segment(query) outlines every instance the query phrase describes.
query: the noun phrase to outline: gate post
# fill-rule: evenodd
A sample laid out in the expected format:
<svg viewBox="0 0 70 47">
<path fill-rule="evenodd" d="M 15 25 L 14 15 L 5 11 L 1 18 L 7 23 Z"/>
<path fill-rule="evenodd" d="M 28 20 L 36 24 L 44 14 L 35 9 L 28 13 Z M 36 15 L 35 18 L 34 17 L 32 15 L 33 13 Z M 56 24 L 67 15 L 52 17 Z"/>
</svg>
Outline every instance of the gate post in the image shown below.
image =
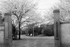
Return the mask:
<svg viewBox="0 0 70 47">
<path fill-rule="evenodd" d="M 5 47 L 13 47 L 11 46 L 12 44 L 12 24 L 11 15 L 12 14 L 8 13 L 3 14 L 5 15 L 5 28 L 4 37 L 4 41 Z"/>
<path fill-rule="evenodd" d="M 54 39 L 55 43 L 55 47 L 61 47 L 61 32 L 60 23 L 60 19 L 59 21 L 60 17 L 60 11 L 58 9 L 53 11 L 54 15 L 54 37 L 55 41 Z"/>
<path fill-rule="evenodd" d="M 1 15 L 2 15 L 0 12 L 0 25 L 2 22 L 1 23 L 2 18 Z"/>
</svg>

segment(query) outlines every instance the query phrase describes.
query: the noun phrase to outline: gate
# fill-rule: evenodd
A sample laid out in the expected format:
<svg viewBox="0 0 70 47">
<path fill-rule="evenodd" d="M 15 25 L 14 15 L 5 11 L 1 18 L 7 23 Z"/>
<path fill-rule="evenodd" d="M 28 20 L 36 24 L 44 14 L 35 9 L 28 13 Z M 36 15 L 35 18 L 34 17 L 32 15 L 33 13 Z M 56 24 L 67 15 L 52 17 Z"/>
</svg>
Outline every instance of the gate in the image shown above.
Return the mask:
<svg viewBox="0 0 70 47">
<path fill-rule="evenodd" d="M 69 42 L 67 42 L 69 40 L 69 38 L 67 38 L 67 41 L 65 37 L 65 35 L 67 35 L 69 33 L 65 34 L 66 32 L 65 31 L 67 31 L 68 28 L 68 32 L 70 33 L 69 31 L 70 31 L 69 28 L 70 28 L 70 25 L 69 22 L 60 22 L 59 18 L 60 19 L 60 11 L 59 10 L 54 10 L 53 14 L 54 13 L 54 41 L 55 41 L 55 47 L 69 47 L 70 45 L 67 45 L 70 44 L 70 41 Z M 0 31 L 2 34 L 3 37 L 2 37 L 2 43 L 3 43 L 3 46 L 0 47 L 12 47 L 12 23 L 11 22 L 13 21 L 11 20 L 11 14 L 10 13 L 5 13 L 4 15 L 5 15 L 5 23 L 3 25 L 0 25 L 0 28 L 3 28 L 3 29 L 0 29 L 0 30 L 2 30 L 2 31 Z M 65 27 L 67 27 L 67 29 Z M 67 37 L 69 37 L 68 35 Z M 66 30 L 65 29 L 66 29 Z M 0 35 L 1 35 L 1 34 Z M 65 40 L 66 40 L 66 41 Z"/>
<path fill-rule="evenodd" d="M 4 43 L 4 24 L 0 24 L 0 47 L 2 47 Z"/>
<path fill-rule="evenodd" d="M 60 21 L 60 11 L 58 10 L 54 10 L 53 14 L 54 12 L 54 30 L 55 42 L 55 47 L 70 47 L 70 21 Z"/>
<path fill-rule="evenodd" d="M 60 19 L 60 11 L 58 9 L 53 11 L 54 15 L 54 35 L 55 43 L 55 47 L 61 47 L 61 32 Z"/>
<path fill-rule="evenodd" d="M 12 14 L 8 13 L 3 14 L 5 15 L 5 20 L 4 24 L 0 24 L 0 29 L 1 27 L 0 32 L 1 33 L 0 36 L 1 36 L 0 39 L 1 40 L 2 39 L 2 42 L 0 41 L 0 45 L 1 43 L 0 47 L 12 47 L 12 24 L 11 15 Z M 56 10 L 54 12 L 54 19 L 55 17 L 54 22 L 54 32 L 55 40 L 54 38 L 55 43 L 55 47 L 60 47 L 61 45 L 61 41 L 60 28 L 59 16 L 59 12 L 60 11 Z M 2 34 L 3 35 L 1 35 L 1 34 Z M 3 38 L 1 38 L 1 37 L 2 37 Z"/>
<path fill-rule="evenodd" d="M 11 19 L 11 15 L 12 14 L 8 13 L 3 14 L 5 15 L 5 22 L 2 24 L 1 22 L 0 27 L 0 41 L 1 39 L 0 44 L 1 44 L 0 47 L 11 47 L 12 43 L 12 25 L 11 21 L 12 23 Z"/>
</svg>

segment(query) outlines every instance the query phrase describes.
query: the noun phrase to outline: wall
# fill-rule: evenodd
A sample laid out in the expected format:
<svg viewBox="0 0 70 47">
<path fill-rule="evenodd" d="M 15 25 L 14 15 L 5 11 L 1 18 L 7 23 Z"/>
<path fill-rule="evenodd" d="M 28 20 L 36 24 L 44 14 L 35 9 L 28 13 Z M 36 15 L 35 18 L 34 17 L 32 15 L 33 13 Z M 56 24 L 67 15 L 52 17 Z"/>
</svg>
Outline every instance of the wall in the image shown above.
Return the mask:
<svg viewBox="0 0 70 47">
<path fill-rule="evenodd" d="M 70 47 L 70 23 L 65 23 L 67 24 L 61 24 L 61 39 L 62 47 Z"/>
<path fill-rule="evenodd" d="M 0 24 L 0 47 L 4 47 L 4 25 Z"/>
<path fill-rule="evenodd" d="M 4 31 L 0 31 L 0 43 L 3 43 L 4 41 Z"/>
</svg>

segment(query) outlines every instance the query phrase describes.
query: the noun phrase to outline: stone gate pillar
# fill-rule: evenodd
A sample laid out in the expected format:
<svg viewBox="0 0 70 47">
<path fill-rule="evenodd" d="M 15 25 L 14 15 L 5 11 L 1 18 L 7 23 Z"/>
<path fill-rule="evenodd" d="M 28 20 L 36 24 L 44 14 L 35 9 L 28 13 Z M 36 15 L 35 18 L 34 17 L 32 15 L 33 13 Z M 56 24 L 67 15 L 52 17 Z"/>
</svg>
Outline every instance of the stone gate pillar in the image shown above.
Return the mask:
<svg viewBox="0 0 70 47">
<path fill-rule="evenodd" d="M 53 11 L 54 15 L 54 35 L 55 43 L 55 47 L 61 47 L 61 36 L 60 23 L 60 19 L 59 21 L 60 17 L 60 11 L 58 9 Z"/>
<path fill-rule="evenodd" d="M 3 14 L 5 15 L 5 26 L 4 39 L 5 47 L 11 47 L 12 43 L 12 24 L 11 15 L 12 14 L 8 13 Z"/>
<path fill-rule="evenodd" d="M 4 45 L 4 25 L 2 21 L 2 13 L 0 13 L 0 47 L 3 47 Z"/>
<path fill-rule="evenodd" d="M 2 15 L 1 17 L 2 14 L 0 12 L 0 25 L 2 23 L 1 21 L 2 19 Z"/>
</svg>

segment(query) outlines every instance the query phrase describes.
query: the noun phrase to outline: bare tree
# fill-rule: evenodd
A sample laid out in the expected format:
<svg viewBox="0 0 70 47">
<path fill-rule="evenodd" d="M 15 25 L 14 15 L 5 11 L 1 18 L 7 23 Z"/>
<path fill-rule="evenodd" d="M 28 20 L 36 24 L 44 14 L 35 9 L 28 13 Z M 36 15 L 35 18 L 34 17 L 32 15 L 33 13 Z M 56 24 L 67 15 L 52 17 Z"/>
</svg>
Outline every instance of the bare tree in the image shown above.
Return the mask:
<svg viewBox="0 0 70 47">
<path fill-rule="evenodd" d="M 8 1 L 3 1 L 3 3 L 2 7 L 4 11 L 9 12 L 13 15 L 15 15 L 17 18 L 19 25 L 19 40 L 20 38 L 21 30 L 20 32 L 21 28 L 20 30 L 21 22 L 22 18 L 25 17 L 26 14 L 31 11 L 35 8 L 36 4 L 33 4 L 32 2 L 33 0 L 28 1 L 30 0 L 6 0 Z"/>
<path fill-rule="evenodd" d="M 61 21 L 65 21 L 65 22 L 70 20 L 70 0 L 60 0 L 61 3 L 59 5 L 60 15 L 60 19 Z"/>
</svg>

